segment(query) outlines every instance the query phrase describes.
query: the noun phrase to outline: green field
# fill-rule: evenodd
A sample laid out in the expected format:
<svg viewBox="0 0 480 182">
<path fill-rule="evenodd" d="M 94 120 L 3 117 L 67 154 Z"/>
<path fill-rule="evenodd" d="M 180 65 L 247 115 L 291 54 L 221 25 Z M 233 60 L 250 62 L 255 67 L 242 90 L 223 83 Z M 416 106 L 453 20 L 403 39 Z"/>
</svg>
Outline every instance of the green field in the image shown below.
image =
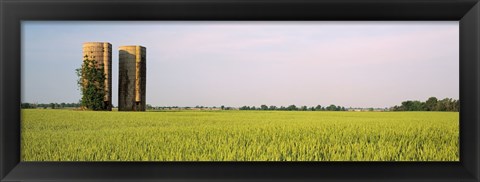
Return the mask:
<svg viewBox="0 0 480 182">
<path fill-rule="evenodd" d="M 87 111 L 28 109 L 22 111 L 22 121 L 21 152 L 22 161 L 459 161 L 459 112 L 358 112 L 270 111 L 192 111 L 148 112 L 99 112 Z"/>
</svg>

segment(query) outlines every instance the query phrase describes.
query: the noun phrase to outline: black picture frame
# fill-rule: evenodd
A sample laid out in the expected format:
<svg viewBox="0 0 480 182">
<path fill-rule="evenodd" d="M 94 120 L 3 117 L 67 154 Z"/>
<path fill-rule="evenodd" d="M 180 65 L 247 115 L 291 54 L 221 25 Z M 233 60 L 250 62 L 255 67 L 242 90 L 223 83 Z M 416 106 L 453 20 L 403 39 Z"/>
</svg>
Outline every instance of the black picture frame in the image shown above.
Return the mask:
<svg viewBox="0 0 480 182">
<path fill-rule="evenodd" d="M 480 181 L 480 122 L 479 98 L 480 90 L 479 78 L 480 70 L 480 5 L 477 0 L 175 0 L 119 0 L 113 1 L 101 0 L 0 0 L 0 116 L 0 181 L 117 181 L 121 180 L 142 181 L 387 181 L 437 181 L 476 182 Z M 283 20 L 294 21 L 333 20 L 373 20 L 397 21 L 402 20 L 450 20 L 459 21 L 460 29 L 460 162 L 20 162 L 20 94 L 21 22 L 25 20 L 206 20 L 223 20 L 252 21 L 263 20 L 276 21 Z"/>
</svg>

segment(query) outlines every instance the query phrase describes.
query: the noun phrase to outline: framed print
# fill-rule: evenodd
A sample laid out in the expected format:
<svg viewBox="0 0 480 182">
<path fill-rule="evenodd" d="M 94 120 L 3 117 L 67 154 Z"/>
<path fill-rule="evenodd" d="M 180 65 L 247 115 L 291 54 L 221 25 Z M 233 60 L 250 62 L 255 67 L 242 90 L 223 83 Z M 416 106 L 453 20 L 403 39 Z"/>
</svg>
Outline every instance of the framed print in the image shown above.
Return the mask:
<svg viewBox="0 0 480 182">
<path fill-rule="evenodd" d="M 325 1 L 321 0 L 293 1 L 289 0 L 273 1 L 96 1 L 5 1 L 1 2 L 0 120 L 1 124 L 0 175 L 2 181 L 171 181 L 201 181 L 208 180 L 231 181 L 305 181 L 480 181 L 479 154 L 479 31 L 480 6 L 476 0 L 454 1 L 450 0 L 430 1 L 407 0 L 377 1 Z"/>
</svg>

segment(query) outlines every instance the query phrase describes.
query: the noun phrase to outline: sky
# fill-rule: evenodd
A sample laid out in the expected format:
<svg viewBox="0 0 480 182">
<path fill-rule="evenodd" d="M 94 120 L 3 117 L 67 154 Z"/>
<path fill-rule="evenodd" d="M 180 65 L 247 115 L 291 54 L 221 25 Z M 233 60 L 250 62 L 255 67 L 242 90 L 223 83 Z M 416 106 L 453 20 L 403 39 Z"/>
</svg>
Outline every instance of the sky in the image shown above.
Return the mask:
<svg viewBox="0 0 480 182">
<path fill-rule="evenodd" d="M 76 82 L 75 69 L 82 65 L 82 43 L 87 42 L 108 42 L 112 44 L 112 104 L 118 106 L 118 47 L 125 45 L 141 45 L 146 47 L 147 80 L 146 103 L 155 106 L 230 106 L 234 107 L 267 105 L 286 106 L 293 104 L 298 106 L 337 105 L 348 107 L 375 107 L 382 108 L 397 105 L 406 100 L 425 100 L 432 96 L 439 98 L 459 98 L 459 21 L 415 21 L 375 22 L 361 21 L 349 22 L 315 21 L 301 22 L 175 21 L 43 21 L 22 21 L 22 102 L 39 103 L 63 102 L 68 103 L 77 102 L 82 98 Z"/>
</svg>

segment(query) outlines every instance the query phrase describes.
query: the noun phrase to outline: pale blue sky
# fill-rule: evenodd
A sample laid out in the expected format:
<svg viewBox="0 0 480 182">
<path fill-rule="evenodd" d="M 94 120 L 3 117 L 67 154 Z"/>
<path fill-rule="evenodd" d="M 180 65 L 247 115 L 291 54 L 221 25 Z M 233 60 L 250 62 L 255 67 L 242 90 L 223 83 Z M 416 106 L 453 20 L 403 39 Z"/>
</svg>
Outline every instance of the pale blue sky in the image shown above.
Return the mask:
<svg viewBox="0 0 480 182">
<path fill-rule="evenodd" d="M 293 104 L 310 106 L 335 104 L 350 107 L 388 107 L 399 104 L 405 100 L 425 100 L 432 95 L 441 98 L 449 97 L 459 99 L 459 26 L 457 21 L 439 22 L 299 22 L 187 22 L 158 21 L 144 22 L 41 21 L 23 21 L 22 26 L 22 102 L 48 103 L 53 102 L 77 102 L 81 97 L 77 87 L 75 70 L 82 64 L 82 42 L 111 42 L 113 51 L 113 105 L 118 106 L 118 47 L 124 45 L 141 45 L 147 47 L 147 103 L 158 106 L 234 106 L 253 105 L 258 106 L 262 104 L 284 106 Z"/>
</svg>

